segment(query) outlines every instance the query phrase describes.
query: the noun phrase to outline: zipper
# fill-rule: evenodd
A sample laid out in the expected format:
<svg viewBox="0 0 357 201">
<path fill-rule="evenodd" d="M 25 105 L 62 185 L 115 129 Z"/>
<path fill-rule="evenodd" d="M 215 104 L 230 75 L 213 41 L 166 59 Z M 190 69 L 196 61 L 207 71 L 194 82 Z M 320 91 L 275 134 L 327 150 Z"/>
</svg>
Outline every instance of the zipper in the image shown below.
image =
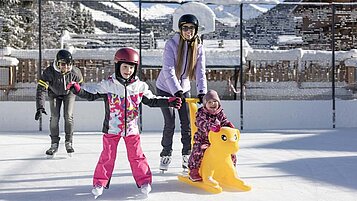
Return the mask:
<svg viewBox="0 0 357 201">
<path fill-rule="evenodd" d="M 180 77 L 181 82 L 182 84 L 182 80 L 183 76 L 184 75 L 187 68 L 187 64 L 189 49 L 189 45 L 187 41 L 187 48 L 185 61 L 184 70 Z"/>
<path fill-rule="evenodd" d="M 66 92 L 66 81 L 65 77 L 66 75 L 64 73 L 63 78 L 64 89 Z"/>
<path fill-rule="evenodd" d="M 125 95 L 124 98 L 124 109 L 125 107 L 124 112 L 124 129 L 125 131 L 124 136 L 127 136 L 127 84 L 125 81 L 124 86 Z"/>
</svg>

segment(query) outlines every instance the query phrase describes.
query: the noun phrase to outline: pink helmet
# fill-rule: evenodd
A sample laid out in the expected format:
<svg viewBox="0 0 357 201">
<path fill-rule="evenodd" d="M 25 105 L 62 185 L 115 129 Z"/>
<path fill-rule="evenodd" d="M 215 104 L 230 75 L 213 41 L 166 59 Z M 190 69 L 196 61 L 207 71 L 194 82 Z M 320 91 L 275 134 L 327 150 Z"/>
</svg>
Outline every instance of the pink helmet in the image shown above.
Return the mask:
<svg viewBox="0 0 357 201">
<path fill-rule="evenodd" d="M 138 52 L 131 48 L 122 48 L 118 50 L 117 51 L 115 54 L 114 61 L 115 63 L 120 62 L 122 62 L 136 64 L 138 67 L 140 58 Z"/>
</svg>

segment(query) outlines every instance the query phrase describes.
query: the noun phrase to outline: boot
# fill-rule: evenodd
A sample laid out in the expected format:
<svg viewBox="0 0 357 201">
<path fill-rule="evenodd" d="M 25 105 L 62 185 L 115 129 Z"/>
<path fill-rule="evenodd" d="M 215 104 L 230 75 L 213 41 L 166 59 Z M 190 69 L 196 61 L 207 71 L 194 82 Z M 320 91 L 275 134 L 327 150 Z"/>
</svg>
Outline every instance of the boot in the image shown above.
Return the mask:
<svg viewBox="0 0 357 201">
<path fill-rule="evenodd" d="M 151 185 L 149 184 L 143 184 L 141 187 L 141 191 L 144 195 L 148 195 L 151 191 Z"/>
<path fill-rule="evenodd" d="M 93 186 L 92 193 L 93 194 L 95 199 L 101 195 L 102 195 L 104 188 L 101 186 L 95 186 L 94 188 Z"/>
<path fill-rule="evenodd" d="M 47 158 L 53 158 L 58 150 L 58 148 L 59 144 L 57 143 L 52 143 L 50 148 L 46 151 Z"/>
<path fill-rule="evenodd" d="M 160 161 L 160 165 L 159 169 L 163 172 L 168 170 L 169 164 L 171 163 L 172 157 L 170 156 L 162 156 Z"/>
<path fill-rule="evenodd" d="M 67 152 L 70 157 L 71 157 L 74 152 L 74 150 L 71 142 L 65 142 L 65 147 Z"/>
<path fill-rule="evenodd" d="M 191 155 L 182 155 L 182 169 L 183 167 L 184 171 L 187 171 L 188 167 L 188 163 L 189 157 Z"/>
<path fill-rule="evenodd" d="M 190 170 L 189 176 L 190 180 L 194 182 L 199 181 L 203 180 L 202 179 L 202 178 L 199 174 L 199 170 L 197 169 L 194 169 Z"/>
</svg>

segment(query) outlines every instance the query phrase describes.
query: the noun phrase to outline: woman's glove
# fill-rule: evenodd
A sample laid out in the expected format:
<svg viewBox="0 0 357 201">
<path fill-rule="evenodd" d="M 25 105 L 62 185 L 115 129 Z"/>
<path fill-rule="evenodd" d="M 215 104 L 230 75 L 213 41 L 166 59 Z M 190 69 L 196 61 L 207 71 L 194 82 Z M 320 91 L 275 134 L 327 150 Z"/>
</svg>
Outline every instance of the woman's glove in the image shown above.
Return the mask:
<svg viewBox="0 0 357 201">
<path fill-rule="evenodd" d="M 183 91 L 179 90 L 181 91 L 178 91 L 174 94 L 175 96 L 180 98 L 182 102 L 182 104 L 185 103 L 185 96 L 183 95 Z"/>
<path fill-rule="evenodd" d="M 203 99 L 205 94 L 198 94 L 197 97 L 199 100 L 198 104 L 199 102 L 199 104 L 203 104 Z"/>
</svg>

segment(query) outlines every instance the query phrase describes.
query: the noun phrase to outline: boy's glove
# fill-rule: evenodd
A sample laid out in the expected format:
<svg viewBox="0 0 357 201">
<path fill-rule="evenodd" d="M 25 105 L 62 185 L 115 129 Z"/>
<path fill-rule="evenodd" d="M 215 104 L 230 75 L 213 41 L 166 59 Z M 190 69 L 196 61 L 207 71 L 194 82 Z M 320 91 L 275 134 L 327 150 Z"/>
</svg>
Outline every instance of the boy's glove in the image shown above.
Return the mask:
<svg viewBox="0 0 357 201">
<path fill-rule="evenodd" d="M 69 82 L 71 83 L 67 84 L 66 89 L 71 91 L 75 94 L 78 94 L 81 88 L 79 84 L 76 82 Z"/>
<path fill-rule="evenodd" d="M 181 98 L 177 97 L 171 97 L 168 99 L 169 107 L 173 107 L 177 109 L 181 109 L 180 108 L 182 104 L 182 102 Z"/>
<path fill-rule="evenodd" d="M 197 97 L 199 100 L 199 102 L 197 103 L 202 104 L 203 102 L 203 98 L 205 94 L 198 94 Z"/>
<path fill-rule="evenodd" d="M 185 96 L 183 95 L 183 91 L 179 90 L 181 91 L 178 91 L 174 94 L 175 96 L 180 98 L 182 102 L 182 104 L 185 103 Z"/>
<path fill-rule="evenodd" d="M 36 121 L 39 120 L 39 119 L 42 115 L 43 112 L 46 116 L 47 114 L 44 108 L 40 108 L 38 109 L 37 110 L 37 111 L 35 115 L 35 119 Z"/>
</svg>

